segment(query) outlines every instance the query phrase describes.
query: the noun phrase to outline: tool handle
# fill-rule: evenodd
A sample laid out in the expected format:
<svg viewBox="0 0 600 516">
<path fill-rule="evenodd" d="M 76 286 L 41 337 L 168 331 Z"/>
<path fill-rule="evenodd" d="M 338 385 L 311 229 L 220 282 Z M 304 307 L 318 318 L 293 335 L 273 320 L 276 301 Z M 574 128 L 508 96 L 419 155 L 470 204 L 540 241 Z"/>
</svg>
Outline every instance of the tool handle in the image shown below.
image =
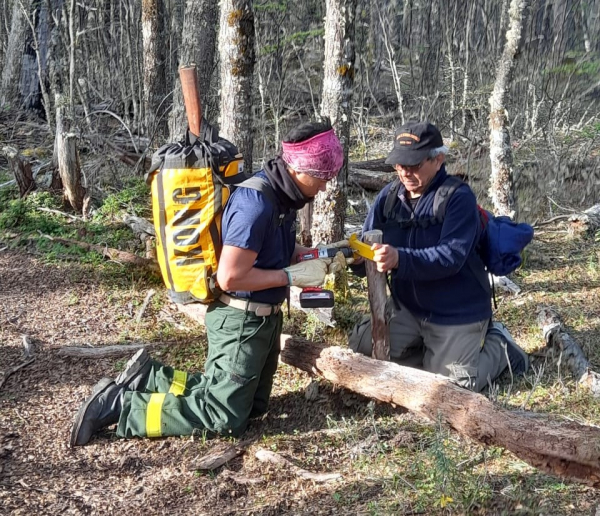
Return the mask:
<svg viewBox="0 0 600 516">
<path fill-rule="evenodd" d="M 201 101 L 195 64 L 184 65 L 179 68 L 179 72 L 182 88 L 185 109 L 187 117 L 189 130 L 196 137 L 200 137 L 202 113 Z"/>
</svg>

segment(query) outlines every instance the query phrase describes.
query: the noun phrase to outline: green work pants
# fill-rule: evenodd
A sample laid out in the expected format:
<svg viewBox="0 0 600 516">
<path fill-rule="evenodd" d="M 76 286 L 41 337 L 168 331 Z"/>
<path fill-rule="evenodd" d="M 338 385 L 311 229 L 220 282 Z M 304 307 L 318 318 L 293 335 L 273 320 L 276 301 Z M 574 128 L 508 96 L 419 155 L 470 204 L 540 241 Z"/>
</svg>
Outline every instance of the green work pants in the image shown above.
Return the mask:
<svg viewBox="0 0 600 516">
<path fill-rule="evenodd" d="M 278 361 L 282 323 L 282 312 L 268 316 L 258 316 L 251 312 L 227 306 L 217 300 L 209 307 L 205 319 L 209 344 L 204 373 L 188 374 L 154 361 L 144 386 L 137 391 L 126 392 L 117 429 L 118 437 L 152 437 L 190 435 L 196 429 L 234 436 L 238 436 L 245 430 L 249 417 L 266 412 Z"/>
</svg>

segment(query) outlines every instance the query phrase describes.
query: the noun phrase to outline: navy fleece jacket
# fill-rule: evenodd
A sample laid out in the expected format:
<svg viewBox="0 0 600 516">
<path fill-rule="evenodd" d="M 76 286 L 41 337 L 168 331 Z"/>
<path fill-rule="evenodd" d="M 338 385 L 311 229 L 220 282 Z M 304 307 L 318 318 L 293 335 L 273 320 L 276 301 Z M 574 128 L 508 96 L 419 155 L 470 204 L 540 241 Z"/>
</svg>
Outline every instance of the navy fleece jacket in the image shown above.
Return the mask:
<svg viewBox="0 0 600 516">
<path fill-rule="evenodd" d="M 432 217 L 435 192 L 448 175 L 443 165 L 423 195 L 418 200 L 413 209 L 407 199 L 405 188 L 401 184 L 398 193 L 399 199 L 389 220 L 384 218 L 384 206 L 391 183 L 380 192 L 370 210 L 363 227 L 363 232 L 375 229 L 383 230 L 383 242 L 397 248 L 399 255 L 398 267 L 391 271 L 392 296 L 407 307 L 415 317 L 442 325 L 461 325 L 491 318 L 491 295 L 486 271 L 476 249 L 482 230 L 474 193 L 466 184 L 458 187 L 448 202 L 443 223 L 426 226 L 400 227 L 398 220 Z M 354 269 L 357 274 L 364 273 L 364 267 Z"/>
</svg>

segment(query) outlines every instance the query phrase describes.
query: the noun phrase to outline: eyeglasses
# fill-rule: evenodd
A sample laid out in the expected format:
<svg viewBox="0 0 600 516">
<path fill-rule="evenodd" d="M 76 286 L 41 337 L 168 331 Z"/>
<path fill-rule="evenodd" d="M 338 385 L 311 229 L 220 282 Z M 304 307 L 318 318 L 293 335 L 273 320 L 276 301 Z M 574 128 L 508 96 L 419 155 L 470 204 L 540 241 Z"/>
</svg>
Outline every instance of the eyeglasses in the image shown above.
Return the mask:
<svg viewBox="0 0 600 516">
<path fill-rule="evenodd" d="M 418 173 L 424 165 L 429 159 L 427 158 L 420 163 L 416 165 L 411 166 L 407 166 L 399 164 L 395 164 L 394 167 L 396 171 L 398 171 L 402 170 L 405 172 L 413 174 Z"/>
</svg>

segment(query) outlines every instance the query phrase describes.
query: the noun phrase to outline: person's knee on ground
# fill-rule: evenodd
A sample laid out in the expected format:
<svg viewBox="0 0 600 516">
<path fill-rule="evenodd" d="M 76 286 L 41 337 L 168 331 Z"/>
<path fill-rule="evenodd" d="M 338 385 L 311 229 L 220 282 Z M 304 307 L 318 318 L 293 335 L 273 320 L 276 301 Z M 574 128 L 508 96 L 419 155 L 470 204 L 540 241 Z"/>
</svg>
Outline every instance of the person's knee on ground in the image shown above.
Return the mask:
<svg viewBox="0 0 600 516">
<path fill-rule="evenodd" d="M 510 370 L 513 375 L 519 375 L 527 372 L 529 365 L 529 358 L 527 353 L 517 344 L 504 324 L 497 321 L 491 322 L 485 339 L 486 345 L 491 344 L 500 345 L 505 352 Z"/>
</svg>

